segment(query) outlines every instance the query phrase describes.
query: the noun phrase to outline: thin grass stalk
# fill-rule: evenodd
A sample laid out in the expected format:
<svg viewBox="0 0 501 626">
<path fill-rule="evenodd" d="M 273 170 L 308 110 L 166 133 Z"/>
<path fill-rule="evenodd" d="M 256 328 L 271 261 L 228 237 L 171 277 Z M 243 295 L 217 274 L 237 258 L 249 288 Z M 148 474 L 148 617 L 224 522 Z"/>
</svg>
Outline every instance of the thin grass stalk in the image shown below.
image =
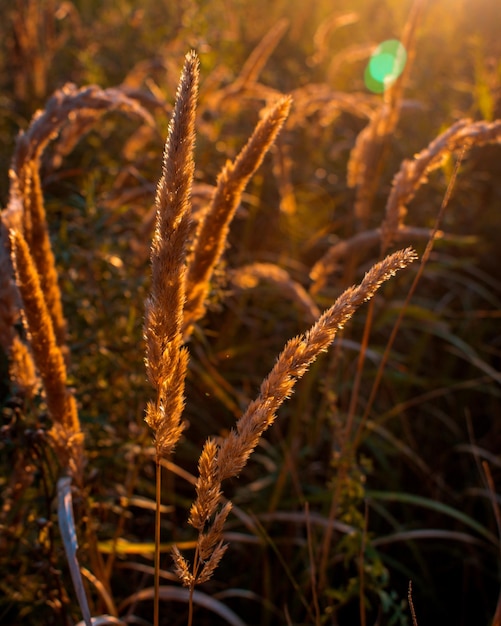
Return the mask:
<svg viewBox="0 0 501 626">
<path fill-rule="evenodd" d="M 315 626 L 321 626 L 321 616 L 320 607 L 318 599 L 316 575 L 316 570 L 313 546 L 313 542 L 310 516 L 309 503 L 305 501 L 305 514 L 307 537 L 307 543 L 310 562 L 310 582 L 312 593 L 312 598 L 315 616 Z"/>
<path fill-rule="evenodd" d="M 355 416 L 365 361 L 374 317 L 374 300 L 371 300 L 368 306 L 367 314 L 365 319 L 363 335 L 357 361 L 356 373 L 351 392 L 350 401 L 346 422 L 344 437 L 343 447 L 348 440 L 353 427 L 354 416 Z"/>
<path fill-rule="evenodd" d="M 365 360 L 368 347 L 373 318 L 374 308 L 374 300 L 370 300 L 368 307 L 363 336 L 357 361 L 357 367 L 351 393 L 346 423 L 342 437 L 341 446 L 341 456 L 348 454 L 350 446 L 350 436 L 352 431 Z M 327 577 L 328 559 L 334 534 L 334 522 L 337 515 L 340 493 L 340 486 L 345 482 L 346 476 L 346 464 L 341 464 L 329 510 L 328 523 L 323 540 L 320 555 L 319 574 L 319 592 L 325 588 L 327 581 Z"/>
<path fill-rule="evenodd" d="M 481 464 L 488 489 L 488 491 L 497 527 L 498 536 L 501 540 L 501 513 L 496 493 L 495 485 L 489 465 L 484 459 Z M 499 592 L 494 618 L 493 617 L 492 626 L 501 626 L 501 592 Z"/>
<path fill-rule="evenodd" d="M 408 602 L 411 614 L 412 621 L 412 625 L 414 626 L 418 626 L 418 623 L 412 596 L 412 581 L 409 581 L 408 590 Z M 492 625 L 497 626 L 497 624 Z"/>
<path fill-rule="evenodd" d="M 335 486 L 329 509 L 328 522 L 325 533 L 323 538 L 322 545 L 319 557 L 320 561 L 319 563 L 318 592 L 319 596 L 325 590 L 327 583 L 327 572 L 329 563 L 330 549 L 335 528 L 335 522 L 337 515 L 341 493 L 341 486 L 345 483 L 347 470 L 345 464 L 342 464 L 335 482 Z"/>
<path fill-rule="evenodd" d="M 366 626 L 367 622 L 366 608 L 364 598 L 365 576 L 364 560 L 367 536 L 368 518 L 368 510 L 367 501 L 365 501 L 364 524 L 358 562 L 359 588 L 359 604 L 360 626 Z"/>
<path fill-rule="evenodd" d="M 155 552 L 154 575 L 154 625 L 158 626 L 160 617 L 159 610 L 160 570 L 160 544 L 161 538 L 160 534 L 161 516 L 161 485 L 162 469 L 159 456 L 157 455 L 155 460 L 156 472 L 156 483 L 155 500 L 156 504 L 155 511 Z"/>
</svg>

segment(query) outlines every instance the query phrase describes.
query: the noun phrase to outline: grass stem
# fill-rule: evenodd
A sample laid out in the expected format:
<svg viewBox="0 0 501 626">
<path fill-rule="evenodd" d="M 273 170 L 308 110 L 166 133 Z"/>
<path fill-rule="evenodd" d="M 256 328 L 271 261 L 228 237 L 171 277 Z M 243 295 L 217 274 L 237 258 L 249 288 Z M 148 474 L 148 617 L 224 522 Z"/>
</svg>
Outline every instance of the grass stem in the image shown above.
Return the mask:
<svg viewBox="0 0 501 626">
<path fill-rule="evenodd" d="M 159 626 L 159 598 L 160 576 L 160 534 L 161 512 L 161 473 L 162 469 L 160 461 L 160 456 L 158 453 L 155 460 L 156 468 L 156 498 L 155 521 L 155 561 L 154 584 L 154 626 Z"/>
</svg>

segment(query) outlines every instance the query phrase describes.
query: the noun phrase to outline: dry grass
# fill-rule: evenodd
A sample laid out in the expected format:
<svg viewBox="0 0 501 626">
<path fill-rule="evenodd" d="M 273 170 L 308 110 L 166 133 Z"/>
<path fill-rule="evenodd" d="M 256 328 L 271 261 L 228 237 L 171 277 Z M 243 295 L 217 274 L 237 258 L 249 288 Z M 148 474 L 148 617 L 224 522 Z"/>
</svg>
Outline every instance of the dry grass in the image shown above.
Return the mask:
<svg viewBox="0 0 501 626">
<path fill-rule="evenodd" d="M 54 328 L 37 269 L 26 241 L 21 233 L 12 229 L 11 234 L 12 257 L 14 264 L 17 284 L 19 288 L 23 305 L 23 317 L 35 363 L 39 372 L 44 388 L 47 405 L 53 424 L 50 434 L 58 457 L 61 463 L 80 485 L 83 478 L 83 438 L 78 417 L 75 397 L 67 390 L 67 377 L 63 354 L 57 343 Z M 28 359 L 27 370 L 21 374 L 21 379 L 28 379 L 33 377 Z M 23 357 L 24 363 L 27 357 Z"/>
<path fill-rule="evenodd" d="M 77 528 L 86 534 L 79 555 L 94 571 L 83 570 L 96 595 L 95 613 L 108 609 L 116 620 L 126 607 L 154 597 L 153 624 L 161 624 L 160 599 L 180 599 L 188 604 L 187 626 L 194 624 L 194 605 L 204 601 L 231 623 L 242 623 L 232 612 L 206 600 L 195 587 L 212 580 L 231 542 L 271 546 L 281 561 L 308 619 L 318 625 L 329 618 L 335 593 L 328 586 L 328 567 L 342 559 L 341 551 L 333 557 L 335 532 L 340 534 L 357 563 L 358 618 L 366 624 L 370 529 L 367 516 L 349 509 L 350 519 L 339 516 L 344 500 L 362 506 L 363 481 L 357 454 L 381 375 L 395 338 L 392 332 L 384 350 L 370 354 L 379 367 L 373 389 L 359 417 L 360 383 L 377 301 L 371 302 L 354 377 L 352 368 L 339 375 L 350 379 L 352 395 L 347 413 L 340 411 L 333 383 L 340 348 L 331 351 L 329 364 L 322 358 L 359 307 L 372 298 L 384 283 L 418 257 L 411 247 L 387 254 L 395 243 L 428 242 L 426 261 L 436 238 L 461 244 L 462 238 L 435 228 L 405 224 L 407 207 L 430 174 L 454 153 L 501 142 L 501 123 L 462 120 L 452 125 L 413 158 L 404 160 L 393 181 L 381 226 L 371 228 L 374 200 L 389 142 L 400 118 L 406 75 L 385 93 L 381 107 L 374 97 L 339 93 L 329 85 L 310 83 L 294 90 L 292 98 L 258 82 L 266 63 L 286 32 L 290 22 L 280 19 L 254 48 L 240 74 L 223 88 L 213 75 L 214 90 L 201 89 L 203 113 L 227 109 L 244 101 L 259 102 L 260 118 L 244 147 L 222 166 L 214 188 L 196 179 L 196 129 L 211 126 L 198 112 L 200 64 L 194 51 L 185 57 L 168 132 L 154 207 L 155 222 L 151 248 L 151 275 L 143 325 L 146 373 L 155 397 L 146 403 L 145 420 L 154 436 L 153 446 L 140 425 L 132 424 L 126 450 L 127 487 L 119 486 L 118 522 L 107 565 L 102 562 L 94 532 L 104 508 L 91 500 L 93 463 L 99 454 L 77 412 L 78 382 L 72 379 L 67 337 L 75 337 L 64 316 L 56 258 L 52 249 L 42 184 L 42 154 L 53 141 L 52 163 L 59 163 L 109 110 L 120 111 L 140 120 L 149 130 L 132 138 L 127 149 L 144 148 L 158 133 L 145 99 L 131 97 L 131 89 L 78 88 L 69 84 L 55 93 L 18 139 L 11 167 L 9 204 L 2 213 L 0 251 L 0 344 L 8 356 L 11 384 L 26 415 L 47 410 L 49 420 L 35 422 L 54 454 L 46 475 L 69 474 L 77 488 Z M 252 182 L 268 153 L 272 151 L 280 215 L 286 220 L 302 220 L 301 205 L 292 182 L 296 155 L 284 135 L 305 126 L 309 115 L 316 115 L 324 127 L 342 113 L 370 121 L 355 142 L 348 164 L 348 184 L 355 188 L 354 232 L 324 249 L 305 272 L 302 264 L 281 267 L 278 253 L 233 267 L 232 250 L 225 265 L 231 226 L 241 204 L 253 196 Z M 259 284 L 267 283 L 284 310 L 300 319 L 301 333 L 286 342 L 252 401 L 256 371 L 237 393 L 217 369 L 230 352 L 223 340 L 232 330 L 223 323 L 215 348 L 209 347 L 212 330 L 202 328 L 214 317 L 209 303 L 225 296 L 241 305 L 248 296 L 266 307 Z M 278 543 L 225 490 L 250 474 L 247 462 L 259 447 L 284 456 L 282 467 L 272 454 L 253 455 L 267 466 L 266 478 L 253 479 L 248 493 L 265 493 L 262 520 L 279 521 L 286 514 L 275 509 L 287 477 L 294 484 L 293 500 L 305 506 L 287 519 L 297 525 L 286 548 L 291 562 L 304 549 L 308 571 L 294 574 Z M 220 424 L 201 446 L 196 477 L 174 463 L 192 414 L 185 407 L 197 385 L 198 359 L 209 368 L 211 383 L 238 418 L 233 426 Z M 323 499 L 325 516 L 309 512 L 311 493 L 305 493 L 296 456 L 310 447 L 314 455 L 326 424 L 333 476 Z M 309 423 L 309 395 L 301 407 L 305 417 L 289 419 L 287 437 L 267 438 L 281 408 L 310 369 L 320 369 L 318 393 L 328 418 L 324 424 Z M 153 569 L 138 562 L 117 563 L 116 558 L 134 502 L 155 511 L 155 548 L 149 542 L 142 555 L 155 554 Z M 16 504 L 32 487 L 36 469 L 21 456 L 6 487 L 0 522 L 6 526 Z M 118 610 L 112 597 L 113 575 L 123 566 L 154 577 L 154 585 L 129 596 Z M 316 33 L 311 64 L 323 64 L 332 32 L 356 22 L 356 14 L 328 15 Z M 183 478 L 195 492 L 188 516 L 188 532 L 170 510 L 179 504 L 173 474 Z M 415 0 L 402 37 L 412 58 L 425 1 Z M 155 487 L 144 489 L 156 504 L 131 498 L 139 475 L 155 461 Z M 30 66 L 39 53 L 27 45 L 29 15 L 20 13 L 16 28 L 24 43 L 19 52 Z M 358 285 L 345 289 L 330 289 L 334 274 L 348 266 L 345 278 L 359 273 L 363 263 L 367 271 Z M 141 215 L 142 229 L 131 246 L 138 266 L 143 253 L 142 238 L 153 222 L 152 213 Z M 48 51 L 35 93 L 43 94 L 52 50 Z M 163 552 L 173 554 L 174 572 L 163 571 Z M 160 585 L 161 577 L 182 583 L 189 591 Z M 249 534 L 234 532 L 230 525 L 235 517 Z M 250 338 L 243 351 L 253 348 L 258 362 L 261 354 Z M 406 365 L 398 362 L 393 370 L 403 377 Z M 265 185 L 271 179 L 267 169 L 257 184 Z M 292 624 L 288 604 L 280 617 Z M 169 543 L 160 541 L 166 528 L 170 531 Z M 412 623 L 417 622 L 409 588 Z M 162 490 L 162 467 L 166 469 L 166 488 Z M 58 607 L 68 601 L 63 588 Z M 218 293 L 218 281 L 224 282 L 225 294 Z M 17 89 L 24 93 L 30 86 L 19 83 Z M 161 96 L 154 95 L 155 108 L 161 105 Z M 183 492 L 183 507 L 192 492 Z M 51 503 L 51 489 L 46 487 L 46 499 Z M 195 537 L 183 543 L 186 531 Z M 118 268 L 122 261 L 109 253 Z M 496 500 L 491 476 L 490 495 Z M 301 442 L 300 428 L 308 431 Z M 160 501 L 168 495 L 168 508 Z M 314 462 L 309 471 L 319 471 Z"/>
</svg>

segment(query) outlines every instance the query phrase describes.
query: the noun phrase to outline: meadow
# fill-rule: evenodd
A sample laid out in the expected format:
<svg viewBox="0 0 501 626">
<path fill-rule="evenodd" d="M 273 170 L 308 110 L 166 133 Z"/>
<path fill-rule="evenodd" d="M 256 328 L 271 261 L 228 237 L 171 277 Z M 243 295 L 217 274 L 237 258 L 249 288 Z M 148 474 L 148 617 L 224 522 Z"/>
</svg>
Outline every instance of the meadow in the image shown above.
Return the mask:
<svg viewBox="0 0 501 626">
<path fill-rule="evenodd" d="M 343 0 L 336 1 L 154 0 L 0 0 L 0 141 L 0 624 L 32 626 L 86 624 L 416 626 L 501 624 L 500 394 L 501 240 L 501 11 L 496 0 Z M 379 81 L 376 73 L 389 59 L 379 44 L 399 41 L 398 70 Z"/>
</svg>

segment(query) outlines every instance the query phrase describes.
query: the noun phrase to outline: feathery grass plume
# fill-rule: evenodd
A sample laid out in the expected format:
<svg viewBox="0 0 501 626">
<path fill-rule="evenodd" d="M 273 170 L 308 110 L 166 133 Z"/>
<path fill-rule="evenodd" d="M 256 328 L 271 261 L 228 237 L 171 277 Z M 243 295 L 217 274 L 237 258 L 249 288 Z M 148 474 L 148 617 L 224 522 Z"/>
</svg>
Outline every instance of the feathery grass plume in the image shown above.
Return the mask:
<svg viewBox="0 0 501 626">
<path fill-rule="evenodd" d="M 268 263 L 253 263 L 230 271 L 230 279 L 233 286 L 242 289 L 255 288 L 260 281 L 271 282 L 274 286 L 288 298 L 297 304 L 304 314 L 307 322 L 311 323 L 319 317 L 320 313 L 319 309 L 305 289 L 297 282 L 293 280 L 287 271 L 274 264 Z"/>
<path fill-rule="evenodd" d="M 347 289 L 304 335 L 290 340 L 278 358 L 274 367 L 262 384 L 258 398 L 250 404 L 247 410 L 237 423 L 237 427 L 220 445 L 217 458 L 219 475 L 221 480 L 237 475 L 241 471 L 265 430 L 273 423 L 277 409 L 290 395 L 297 380 L 301 378 L 319 354 L 327 349 L 332 342 L 338 330 L 342 329 L 358 307 L 373 296 L 382 283 L 415 260 L 417 256 L 411 247 L 394 253 L 372 267 L 358 286 Z"/>
<path fill-rule="evenodd" d="M 485 121 L 473 122 L 467 119 L 458 121 L 441 134 L 411 160 L 407 159 L 403 161 L 399 171 L 394 177 L 391 190 L 386 207 L 385 218 L 381 226 L 381 248 L 384 254 L 395 239 L 399 230 L 402 226 L 407 212 L 406 205 L 412 200 L 420 186 L 427 182 L 429 173 L 441 166 L 451 153 L 461 150 L 465 147 L 482 146 L 491 143 L 501 143 L 501 120 L 496 120 L 490 123 Z"/>
<path fill-rule="evenodd" d="M 355 43 L 342 48 L 329 58 L 328 66 L 325 72 L 325 81 L 329 84 L 333 84 L 341 73 L 346 71 L 347 67 L 350 65 L 359 64 L 367 60 L 370 56 L 374 48 L 374 44 L 364 43 Z"/>
<path fill-rule="evenodd" d="M 194 170 L 195 115 L 198 87 L 199 63 L 194 51 L 186 56 L 176 98 L 176 102 L 165 148 L 162 176 L 158 186 L 156 199 L 157 211 L 156 226 L 151 249 L 152 282 L 150 296 L 146 304 L 144 331 L 146 343 L 146 366 L 148 378 L 157 393 L 156 402 L 150 402 L 147 409 L 146 420 L 155 433 L 155 443 L 158 455 L 166 455 L 170 453 L 182 434 L 181 416 L 184 406 L 184 383 L 189 355 L 183 345 L 182 327 L 185 298 L 186 250 L 191 227 L 191 209 L 190 196 Z"/>
<path fill-rule="evenodd" d="M 148 379 L 156 391 L 156 399 L 147 404 L 145 420 L 155 434 L 156 466 L 155 562 L 154 585 L 154 626 L 159 625 L 160 562 L 161 457 L 169 455 L 181 437 L 184 426 L 181 420 L 184 404 L 184 390 L 188 359 L 188 351 L 183 345 L 183 310 L 185 302 L 187 244 L 191 233 L 191 194 L 194 172 L 195 123 L 199 74 L 199 61 L 194 51 L 186 55 L 176 95 L 176 99 L 164 152 L 162 176 L 158 185 L 156 198 L 157 214 L 151 249 L 152 274 L 150 295 L 146 303 L 144 330 L 146 349 L 145 363 Z"/>
<path fill-rule="evenodd" d="M 407 53 L 407 62 L 402 73 L 394 83 L 384 93 L 384 99 L 381 108 L 375 113 L 367 126 L 358 136 L 348 163 L 348 185 L 356 188 L 355 215 L 361 226 L 366 228 L 369 217 L 374 196 L 376 192 L 385 158 L 389 138 L 398 123 L 406 78 L 410 71 L 414 54 L 416 41 L 416 30 L 421 18 L 427 0 L 414 0 L 402 37 L 402 44 Z"/>
<path fill-rule="evenodd" d="M 232 506 L 230 502 L 226 502 L 221 509 L 217 511 L 223 497 L 218 471 L 217 459 L 218 447 L 213 439 L 208 439 L 200 456 L 198 465 L 199 473 L 196 483 L 196 498 L 190 509 L 189 524 L 197 530 L 198 534 L 194 559 L 191 572 L 189 564 L 176 547 L 172 552 L 178 577 L 192 592 L 195 586 L 207 581 L 212 575 L 227 548 L 222 541 L 222 535 L 224 524 L 231 510 Z M 212 517 L 212 523 L 208 525 Z"/>
<path fill-rule="evenodd" d="M 245 188 L 251 177 L 258 168 L 281 128 L 288 114 L 291 103 L 290 97 L 285 96 L 280 99 L 265 115 L 257 125 L 252 135 L 234 162 L 227 162 L 218 178 L 216 190 L 211 203 L 199 226 L 190 259 L 187 280 L 184 328 L 185 337 L 189 336 L 194 323 L 203 316 L 212 273 L 221 256 L 225 246 L 230 224 Z"/>
<path fill-rule="evenodd" d="M 21 233 L 17 231 L 11 231 L 11 248 L 16 277 L 23 304 L 23 318 L 27 329 L 34 360 L 41 377 L 45 393 L 48 410 L 53 422 L 50 434 L 62 465 L 80 482 L 83 466 L 83 438 L 78 417 L 75 400 L 67 388 L 67 378 L 66 369 L 62 353 L 57 344 L 51 319 L 42 291 L 38 274 L 27 244 Z"/>
<path fill-rule="evenodd" d="M 196 486 L 197 497 L 191 508 L 189 522 L 199 533 L 192 572 L 186 559 L 176 550 L 173 557 L 182 582 L 191 588 L 208 573 L 213 574 L 213 561 L 219 562 L 225 546 L 221 544 L 223 523 L 230 511 L 230 507 L 226 505 L 218 511 L 222 498 L 221 484 L 223 480 L 237 476 L 243 468 L 264 432 L 273 424 L 278 409 L 291 394 L 297 380 L 302 377 L 321 352 L 327 350 L 337 333 L 352 316 L 358 307 L 373 296 L 382 283 L 418 257 L 410 247 L 396 252 L 372 267 L 359 285 L 346 290 L 329 309 L 325 311 L 309 331 L 289 341 L 279 356 L 275 365 L 262 384 L 257 399 L 250 403 L 246 411 L 239 419 L 236 426 L 219 445 L 209 438 L 205 444 L 199 460 L 199 475 Z M 199 573 L 201 560 L 206 564 Z M 209 551 L 217 545 L 212 555 Z"/>
</svg>

